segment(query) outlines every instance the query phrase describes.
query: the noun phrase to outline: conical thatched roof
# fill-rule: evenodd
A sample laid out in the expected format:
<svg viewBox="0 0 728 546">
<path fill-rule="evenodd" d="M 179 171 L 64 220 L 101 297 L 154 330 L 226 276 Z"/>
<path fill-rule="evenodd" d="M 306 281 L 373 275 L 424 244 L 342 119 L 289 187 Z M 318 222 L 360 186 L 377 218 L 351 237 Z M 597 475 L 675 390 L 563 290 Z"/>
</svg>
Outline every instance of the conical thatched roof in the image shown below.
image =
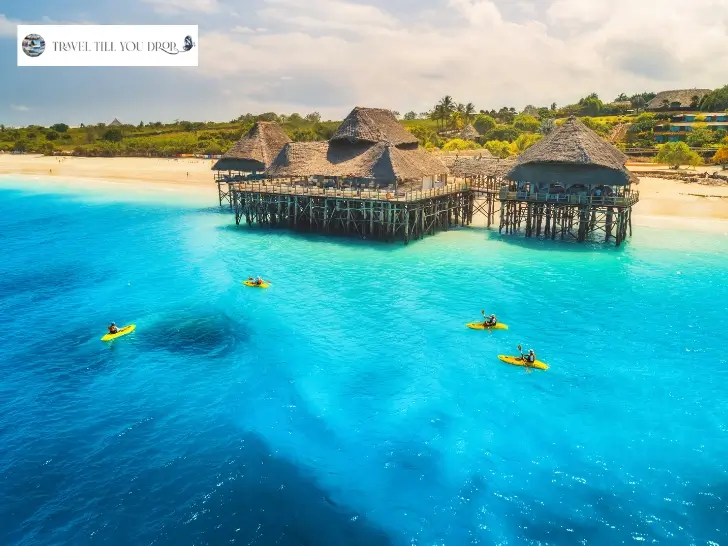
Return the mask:
<svg viewBox="0 0 728 546">
<path fill-rule="evenodd" d="M 382 183 L 393 183 L 398 180 L 420 180 L 424 177 L 448 173 L 446 166 L 435 157 L 422 149 L 400 149 L 388 142 L 347 144 L 340 142 L 295 142 L 286 144 L 266 172 L 269 177 L 300 177 L 317 176 L 370 179 Z"/>
<path fill-rule="evenodd" d="M 111 127 L 122 126 L 122 124 L 117 118 L 113 118 L 115 119 L 108 125 Z"/>
<path fill-rule="evenodd" d="M 459 134 L 459 138 L 465 140 L 470 140 L 474 141 L 478 139 L 481 135 L 474 127 L 472 124 L 468 124 L 467 126 L 463 128 Z"/>
<path fill-rule="evenodd" d="M 257 121 L 252 128 L 227 151 L 213 166 L 212 170 L 225 170 L 243 172 L 262 172 L 268 167 L 286 143 L 292 142 L 281 126 L 274 122 Z"/>
<path fill-rule="evenodd" d="M 396 146 L 405 145 L 416 145 L 419 141 L 401 125 L 391 110 L 372 108 L 355 107 L 344 120 L 330 140 L 332 141 L 365 142 L 373 143 L 380 142 L 387 142 Z"/>
<path fill-rule="evenodd" d="M 572 116 L 562 125 L 534 144 L 518 157 L 514 166 L 507 175 L 509 179 L 527 182 L 574 184 L 578 183 L 588 185 L 627 185 L 631 176 L 624 166 L 628 157 Z"/>
</svg>

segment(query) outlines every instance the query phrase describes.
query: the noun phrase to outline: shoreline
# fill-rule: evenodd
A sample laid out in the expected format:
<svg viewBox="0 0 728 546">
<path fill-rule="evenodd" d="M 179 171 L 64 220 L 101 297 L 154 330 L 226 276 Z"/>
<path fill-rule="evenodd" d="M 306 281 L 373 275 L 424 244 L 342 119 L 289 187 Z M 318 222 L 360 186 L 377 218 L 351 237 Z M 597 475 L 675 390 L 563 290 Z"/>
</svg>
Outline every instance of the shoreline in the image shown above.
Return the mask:
<svg viewBox="0 0 728 546">
<path fill-rule="evenodd" d="M 161 195 L 173 195 L 185 201 L 191 200 L 198 204 L 218 207 L 217 187 L 210 168 L 214 161 L 194 158 L 163 159 L 157 158 L 91 158 L 0 154 L 0 188 L 29 189 L 26 184 L 37 182 L 40 190 L 47 191 L 53 187 L 70 189 L 74 187 L 85 190 L 103 190 L 107 193 L 116 188 L 124 188 L 124 194 L 136 197 L 152 194 Z M 643 177 L 635 187 L 640 193 L 640 201 L 634 209 L 633 225 L 660 228 L 675 227 L 725 233 L 728 229 L 728 186 L 706 185 L 653 177 Z M 639 175 L 641 168 L 628 167 Z M 6 185 L 5 180 L 17 183 Z M 479 226 L 479 218 L 472 225 Z M 660 170 L 651 165 L 651 171 Z"/>
</svg>

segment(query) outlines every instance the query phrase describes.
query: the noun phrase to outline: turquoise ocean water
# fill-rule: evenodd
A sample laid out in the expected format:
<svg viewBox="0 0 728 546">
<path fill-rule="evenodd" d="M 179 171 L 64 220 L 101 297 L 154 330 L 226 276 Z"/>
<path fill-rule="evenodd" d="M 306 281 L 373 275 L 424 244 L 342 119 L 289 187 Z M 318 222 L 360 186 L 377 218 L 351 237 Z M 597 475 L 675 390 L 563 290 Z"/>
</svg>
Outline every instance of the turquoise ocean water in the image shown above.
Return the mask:
<svg viewBox="0 0 728 546">
<path fill-rule="evenodd" d="M 117 201 L 107 191 L 20 189 L 25 182 L 3 179 L 0 190 L 0 544 L 255 545 L 675 544 L 728 545 L 728 424 L 726 336 L 728 297 L 728 237 L 723 233 L 676 233 L 639 227 L 626 247 L 603 249 L 506 237 L 475 228 L 446 232 L 409 245 L 368 243 L 235 226 L 231 214 L 187 202 L 163 203 L 172 194 L 154 194 Z M 497 354 L 514 354 L 518 343 L 533 349 L 552 369 L 533 373 L 497 361 Z M 481 308 L 496 313 L 511 329 L 492 333 L 467 330 L 463 324 L 479 318 Z M 107 345 L 99 340 L 111 320 L 137 324 L 136 332 Z M 270 290 L 249 289 L 239 283 L 250 274 L 273 280 Z"/>
</svg>

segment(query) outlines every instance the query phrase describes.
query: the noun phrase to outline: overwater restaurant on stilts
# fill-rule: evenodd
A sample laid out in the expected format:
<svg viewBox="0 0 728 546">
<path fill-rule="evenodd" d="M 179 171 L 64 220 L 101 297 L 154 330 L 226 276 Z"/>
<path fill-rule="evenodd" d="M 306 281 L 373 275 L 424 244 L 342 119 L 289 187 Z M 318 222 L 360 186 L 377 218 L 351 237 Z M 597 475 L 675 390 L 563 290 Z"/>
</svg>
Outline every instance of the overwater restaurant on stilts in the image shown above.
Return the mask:
<svg viewBox="0 0 728 546">
<path fill-rule="evenodd" d="M 259 122 L 214 165 L 221 203 L 228 200 L 238 223 L 288 227 L 293 229 L 347 234 L 367 238 L 408 241 L 459 225 L 471 225 L 474 215 L 482 214 L 489 228 L 500 212 L 499 232 L 509 233 L 524 232 L 527 237 L 538 236 L 585 241 L 598 232 L 619 245 L 631 231 L 631 211 L 639 196 L 630 186 L 637 180 L 625 169 L 626 156 L 573 117 L 515 159 L 496 159 L 485 150 L 477 157 L 442 158 L 420 147 L 416 138 L 403 127 L 390 110 L 355 107 L 329 141 L 291 142 L 281 127 L 271 122 Z"/>
<path fill-rule="evenodd" d="M 565 123 L 517 157 L 515 164 L 506 174 L 508 185 L 500 189 L 500 232 L 512 233 L 524 229 L 526 237 L 541 236 L 553 239 L 570 237 L 582 242 L 598 233 L 602 233 L 605 241 L 613 239 L 618 247 L 632 231 L 631 220 L 632 208 L 639 200 L 639 193 L 631 188 L 637 178 L 625 168 L 627 156 L 572 116 Z"/>
</svg>

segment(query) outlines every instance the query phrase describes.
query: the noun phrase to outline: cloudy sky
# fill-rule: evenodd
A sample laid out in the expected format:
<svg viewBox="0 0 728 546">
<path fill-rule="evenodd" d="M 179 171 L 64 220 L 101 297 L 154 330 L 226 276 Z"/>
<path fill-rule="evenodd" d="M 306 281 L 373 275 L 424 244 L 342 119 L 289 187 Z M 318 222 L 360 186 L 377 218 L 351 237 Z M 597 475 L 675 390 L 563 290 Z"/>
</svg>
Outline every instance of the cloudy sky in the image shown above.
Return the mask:
<svg viewBox="0 0 728 546">
<path fill-rule="evenodd" d="M 225 121 L 247 112 L 320 112 L 325 119 L 341 119 L 354 105 L 383 107 L 401 111 L 425 111 L 445 93 L 462 102 L 472 102 L 479 108 L 572 103 L 592 91 L 611 101 L 617 94 L 691 87 L 714 88 L 728 84 L 728 0 L 459 0 L 38 0 L 27 2 L 13 1 L 0 3 L 0 122 L 10 125 L 107 122 L 116 117 L 125 122 L 183 119 Z M 94 68 L 16 67 L 16 23 L 56 23 L 139 24 L 199 24 L 200 65 L 195 68 Z"/>
</svg>

